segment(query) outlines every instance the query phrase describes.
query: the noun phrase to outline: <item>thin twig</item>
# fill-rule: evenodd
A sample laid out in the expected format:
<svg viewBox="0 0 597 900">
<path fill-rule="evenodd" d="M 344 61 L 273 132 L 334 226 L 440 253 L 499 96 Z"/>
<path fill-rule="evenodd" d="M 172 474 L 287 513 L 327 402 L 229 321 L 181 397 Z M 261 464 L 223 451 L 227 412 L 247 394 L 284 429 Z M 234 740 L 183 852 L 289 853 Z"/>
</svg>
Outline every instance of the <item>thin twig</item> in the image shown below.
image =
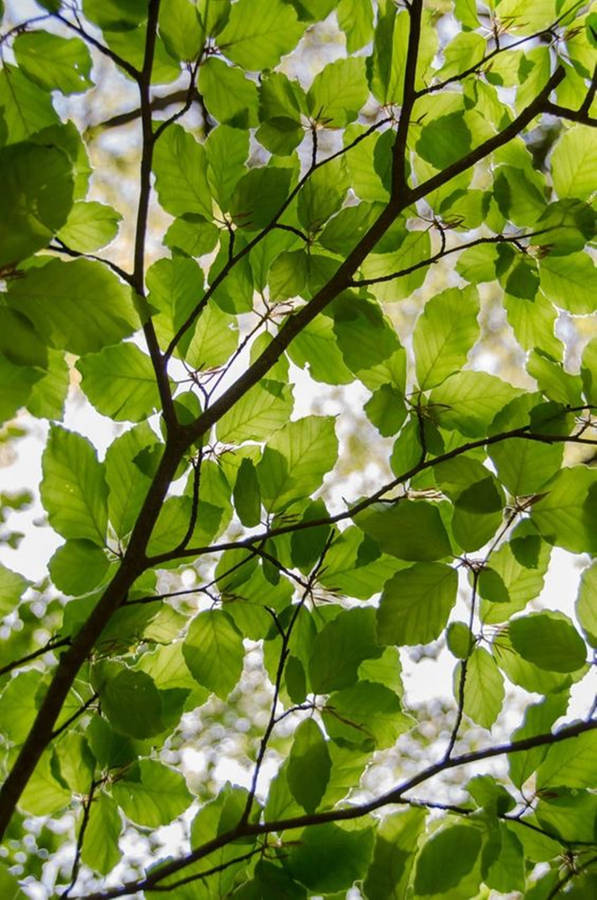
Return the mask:
<svg viewBox="0 0 597 900">
<path fill-rule="evenodd" d="M 57 737 L 70 727 L 70 725 L 82 716 L 86 711 L 98 698 L 98 693 L 94 693 L 88 700 L 59 727 L 52 732 L 51 739 L 55 739 Z"/>
<path fill-rule="evenodd" d="M 52 639 L 46 643 L 43 647 L 5 665 L 0 668 L 0 676 L 4 675 L 21 666 L 40 657 L 41 656 L 58 648 L 70 644 L 70 638 L 65 638 L 61 639 Z"/>
<path fill-rule="evenodd" d="M 78 833 L 74 860 L 71 872 L 71 880 L 65 891 L 61 894 L 62 900 L 66 900 L 76 883 L 80 868 L 84 839 L 89 820 L 91 808 L 95 791 L 102 782 L 92 779 L 88 793 L 83 802 L 83 815 L 80 829 Z"/>
</svg>

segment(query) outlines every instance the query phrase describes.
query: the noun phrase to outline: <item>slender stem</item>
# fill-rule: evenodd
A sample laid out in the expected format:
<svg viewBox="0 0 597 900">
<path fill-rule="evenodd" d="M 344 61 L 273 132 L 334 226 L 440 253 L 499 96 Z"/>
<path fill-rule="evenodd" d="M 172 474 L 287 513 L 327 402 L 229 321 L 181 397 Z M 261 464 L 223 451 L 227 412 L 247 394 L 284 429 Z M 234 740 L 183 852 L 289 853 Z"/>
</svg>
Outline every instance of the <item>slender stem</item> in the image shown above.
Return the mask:
<svg viewBox="0 0 597 900">
<path fill-rule="evenodd" d="M 467 675 L 468 665 L 474 646 L 472 640 L 466 656 L 461 662 L 459 678 L 457 712 L 456 717 L 445 754 L 445 760 L 449 760 L 456 742 L 464 713 L 466 681 Z M 469 620 L 468 624 L 469 632 L 472 636 L 476 603 L 478 582 L 480 571 L 479 569 L 473 569 L 473 582 L 469 614 Z"/>
<path fill-rule="evenodd" d="M 51 739 L 53 740 L 69 728 L 71 724 L 81 717 L 85 712 L 98 698 L 99 694 L 95 693 L 58 728 L 52 732 Z"/>
<path fill-rule="evenodd" d="M 78 833 L 74 860 L 71 872 L 71 879 L 70 883 L 61 896 L 62 900 L 66 900 L 76 883 L 80 868 L 84 839 L 89 820 L 91 808 L 95 791 L 101 782 L 97 782 L 92 778 L 88 794 L 83 801 L 83 815 L 80 828 Z"/>
<path fill-rule="evenodd" d="M 4 675 L 21 666 L 28 662 L 32 661 L 62 646 L 67 646 L 70 642 L 70 638 L 53 639 L 39 649 L 28 654 L 1 667 L 0 668 L 0 676 Z"/>
</svg>

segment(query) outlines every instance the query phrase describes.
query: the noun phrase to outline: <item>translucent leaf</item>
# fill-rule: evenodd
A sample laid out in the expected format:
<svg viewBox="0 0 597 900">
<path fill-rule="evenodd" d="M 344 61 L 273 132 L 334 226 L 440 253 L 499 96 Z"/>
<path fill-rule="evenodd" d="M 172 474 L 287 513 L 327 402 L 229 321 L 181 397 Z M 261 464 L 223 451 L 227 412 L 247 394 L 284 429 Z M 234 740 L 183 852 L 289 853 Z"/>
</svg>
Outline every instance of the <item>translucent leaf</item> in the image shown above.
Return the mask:
<svg viewBox="0 0 597 900">
<path fill-rule="evenodd" d="M 122 855 L 118 845 L 118 839 L 122 826 L 121 819 L 116 804 L 101 790 L 95 796 L 91 806 L 81 854 L 82 861 L 93 870 L 103 874 L 110 872 L 120 860 Z"/>
<path fill-rule="evenodd" d="M 576 605 L 576 615 L 588 641 L 592 647 L 597 647 L 597 605 L 594 600 L 597 596 L 597 563 L 595 563 L 583 572 L 580 584 Z"/>
<path fill-rule="evenodd" d="M 196 5 L 186 0 L 171 0 L 160 8 L 159 23 L 160 33 L 169 52 L 177 59 L 190 62 L 195 60 L 201 51 L 204 39 L 204 33 L 200 21 Z"/>
<path fill-rule="evenodd" d="M 424 126 L 416 146 L 417 153 L 425 160 L 430 163 L 437 169 L 442 169 L 450 165 L 466 155 L 471 148 L 471 133 L 465 121 L 464 115 L 460 113 L 451 113 L 436 120 Z"/>
<path fill-rule="evenodd" d="M 466 362 L 468 353 L 479 334 L 477 319 L 479 304 L 476 288 L 471 287 L 464 289 L 448 289 L 426 303 L 422 314 L 418 320 L 413 337 L 417 376 L 420 388 L 424 390 L 439 384 L 448 376 L 460 370 Z"/>
<path fill-rule="evenodd" d="M 47 750 L 41 757 L 20 798 L 19 805 L 25 811 L 35 816 L 42 816 L 55 814 L 69 805 L 71 801 L 71 791 L 56 779 L 52 753 Z"/>
<path fill-rule="evenodd" d="M 588 468 L 581 465 L 563 469 L 549 485 L 549 491 L 532 507 L 531 516 L 533 522 L 546 541 L 576 553 L 589 552 L 597 547 L 597 537 L 595 503 L 595 474 Z"/>
<path fill-rule="evenodd" d="M 78 201 L 73 206 L 65 223 L 58 233 L 59 239 L 69 247 L 80 252 L 94 251 L 107 245 L 116 237 L 122 215 L 110 206 L 93 201 Z"/>
<path fill-rule="evenodd" d="M 246 172 L 245 163 L 249 154 L 249 135 L 247 131 L 225 125 L 220 125 L 209 133 L 205 146 L 208 163 L 208 180 L 215 198 L 222 210 L 228 210 L 231 195 L 241 176 Z"/>
<path fill-rule="evenodd" d="M 307 827 L 301 832 L 296 843 L 291 849 L 288 859 L 289 868 L 295 878 L 317 893 L 326 893 L 349 889 L 355 880 L 364 877 L 373 849 L 374 833 L 372 828 L 358 829 L 347 829 L 331 823 Z"/>
<path fill-rule="evenodd" d="M 13 44 L 13 48 L 18 65 L 27 77 L 46 90 L 59 90 L 64 94 L 81 93 L 94 85 L 89 78 L 92 64 L 91 56 L 85 42 L 79 38 L 66 38 L 43 31 L 30 31 L 18 35 Z"/>
<path fill-rule="evenodd" d="M 47 512 L 50 523 L 54 529 L 65 537 L 87 539 L 103 547 L 107 524 L 107 488 L 103 465 L 98 462 L 95 451 L 89 441 L 78 434 L 66 430 L 58 426 L 52 426 L 43 456 L 42 465 L 43 477 L 40 490 L 42 502 Z"/>
<path fill-rule="evenodd" d="M 0 106 L 3 110 L 3 120 L 8 134 L 7 145 L 22 141 L 39 131 L 58 122 L 58 117 L 52 105 L 51 95 L 30 81 L 17 67 L 5 64 L 0 72 Z"/>
<path fill-rule="evenodd" d="M 53 260 L 43 266 L 30 269 L 24 277 L 12 283 L 7 298 L 10 305 L 17 308 L 34 321 L 38 332 L 45 337 L 57 348 L 80 354 L 95 352 L 108 345 L 117 343 L 137 329 L 140 323 L 131 298 L 131 290 L 106 268 L 97 262 L 79 259 L 69 263 Z"/>
<path fill-rule="evenodd" d="M 428 643 L 436 639 L 445 627 L 451 610 L 456 600 L 458 577 L 456 571 L 448 566 L 438 563 L 421 563 L 398 572 L 387 582 L 381 598 L 377 616 L 379 640 L 386 644 L 413 645 Z"/>
<path fill-rule="evenodd" d="M 462 434 L 472 437 L 477 437 L 485 433 L 498 412 L 521 392 L 518 389 L 494 376 L 481 372 L 463 371 L 448 378 L 431 392 L 430 403 L 435 416 L 441 427 L 459 430 Z"/>
<path fill-rule="evenodd" d="M 153 157 L 153 168 L 156 178 L 156 188 L 161 206 L 172 215 L 178 216 L 189 213 L 198 213 L 211 220 L 212 214 L 212 202 L 211 193 L 207 179 L 207 160 L 205 148 L 188 132 L 177 124 L 172 124 L 160 137 L 156 145 Z"/>
<path fill-rule="evenodd" d="M 594 140 L 589 127 L 578 123 L 562 134 L 555 146 L 551 157 L 552 175 L 554 186 L 560 197 L 573 197 L 583 199 L 588 199 L 597 187 L 595 172 L 597 168 L 597 153 Z"/>
<path fill-rule="evenodd" d="M 345 610 L 341 612 L 319 632 L 313 644 L 309 665 L 309 674 L 312 688 L 315 693 L 325 693 L 349 686 L 357 680 L 358 667 L 364 659 L 381 656 L 382 649 L 377 642 L 375 624 L 375 613 L 372 608 Z"/>
<path fill-rule="evenodd" d="M 356 58 L 340 59 L 326 65 L 315 77 L 307 95 L 307 104 L 312 117 L 327 128 L 340 128 L 357 118 L 358 113 L 366 101 L 369 93 L 365 75 L 365 60 L 361 57 Z"/>
<path fill-rule="evenodd" d="M 100 696 L 103 711 L 114 729 L 121 734 L 141 739 L 150 737 L 161 732 L 164 727 L 162 716 L 162 702 L 160 694 L 152 678 L 144 672 L 136 671 L 114 663 L 100 664 L 94 676 L 96 688 Z"/>
<path fill-rule="evenodd" d="M 49 563 L 49 572 L 56 587 L 65 593 L 74 596 L 86 593 L 94 588 L 101 582 L 109 567 L 109 561 L 102 549 L 92 542 L 85 540 L 69 540 L 56 550 Z"/>
<path fill-rule="evenodd" d="M 482 835 L 480 830 L 464 825 L 453 825 L 436 832 L 424 845 L 417 861 L 414 887 L 417 895 L 443 895 L 451 888 L 456 886 L 473 867 L 481 847 Z"/>
<path fill-rule="evenodd" d="M 65 224 L 73 199 L 73 177 L 71 161 L 59 146 L 41 146 L 27 141 L 0 148 L 0 169 L 3 186 L 0 201 L 0 265 L 15 263 L 48 245 L 52 237 Z"/>
<path fill-rule="evenodd" d="M 219 440 L 230 443 L 241 442 L 247 440 L 263 440 L 287 422 L 292 408 L 292 397 L 289 387 L 279 382 L 263 380 L 261 384 L 255 386 L 220 419 L 216 427 L 216 433 Z"/>
<path fill-rule="evenodd" d="M 235 223 L 238 227 L 251 231 L 265 228 L 271 221 L 281 207 L 287 196 L 291 178 L 291 169 L 272 167 L 261 167 L 249 170 L 238 182 L 230 200 L 230 206 L 231 214 Z"/>
<path fill-rule="evenodd" d="M 136 515 L 145 497 L 151 480 L 135 461 L 144 449 L 159 446 L 154 433 L 146 423 L 125 432 L 113 441 L 106 453 L 106 480 L 109 488 L 108 503 L 109 518 L 112 526 L 119 537 L 123 537 L 131 530 Z"/>
<path fill-rule="evenodd" d="M 522 657 L 543 669 L 559 672 L 573 672 L 585 665 L 586 651 L 584 642 L 567 617 L 557 612 L 542 611 L 531 613 L 524 617 L 513 620 L 510 624 L 509 631 L 513 647 Z"/>
<path fill-rule="evenodd" d="M 368 681 L 358 681 L 357 683 L 330 696 L 322 712 L 324 724 L 331 739 L 342 747 L 371 751 L 375 749 L 383 749 L 393 746 L 399 736 L 414 725 L 414 719 L 402 712 L 401 703 L 395 692 L 384 685 Z"/>
<path fill-rule="evenodd" d="M 573 739 L 555 744 L 547 750 L 545 758 L 537 770 L 537 787 L 539 791 L 544 790 L 551 785 L 564 785 L 571 788 L 592 788 L 597 780 L 597 734 L 593 732 L 587 732 Z"/>
<path fill-rule="evenodd" d="M 308 496 L 321 485 L 324 474 L 333 467 L 337 459 L 338 449 L 334 417 L 309 416 L 286 424 L 278 430 L 268 442 L 257 470 L 263 500 L 268 510 L 280 510 L 294 498 Z"/>
<path fill-rule="evenodd" d="M 503 683 L 503 677 L 492 656 L 484 648 L 475 648 L 468 659 L 464 695 L 464 713 L 475 722 L 485 728 L 490 729 L 496 720 L 501 710 L 505 694 Z M 457 677 L 454 684 L 458 684 Z"/>
<path fill-rule="evenodd" d="M 400 500 L 390 506 L 375 504 L 354 517 L 355 523 L 378 544 L 381 550 L 402 559 L 412 561 L 428 561 L 442 558 L 451 554 L 451 546 L 438 509 L 436 505 L 421 501 Z"/>
<path fill-rule="evenodd" d="M 245 76 L 239 68 L 227 65 L 221 58 L 209 57 L 199 69 L 198 87 L 205 100 L 208 111 L 218 122 L 242 129 L 256 126 L 258 122 L 258 96 L 257 85 Z"/>
<path fill-rule="evenodd" d="M 138 421 L 147 417 L 160 407 L 160 399 L 154 370 L 150 358 L 133 343 L 124 343 L 102 349 L 99 353 L 85 356 L 77 362 L 77 367 L 82 375 L 82 389 L 95 408 L 101 413 L 117 421 Z"/>
<path fill-rule="evenodd" d="M 340 0 L 337 10 L 338 25 L 346 33 L 346 45 L 348 53 L 353 53 L 369 42 L 373 34 L 373 9 L 371 0 Z"/>
<path fill-rule="evenodd" d="M 512 740 L 516 741 L 539 734 L 547 733 L 555 721 L 566 712 L 569 696 L 567 690 L 547 696 L 541 703 L 532 705 L 527 708 L 522 726 L 512 733 Z M 535 772 L 547 753 L 547 746 L 541 746 L 512 754 L 508 758 L 510 778 L 517 787 L 521 788 L 526 780 Z"/>
<path fill-rule="evenodd" d="M 234 504 L 240 520 L 246 527 L 253 527 L 259 524 L 261 517 L 261 495 L 255 467 L 250 459 L 244 458 L 241 462 L 237 475 L 233 493 Z"/>
<path fill-rule="evenodd" d="M 239 0 L 232 8 L 227 24 L 218 37 L 218 48 L 230 59 L 247 70 L 256 71 L 275 67 L 279 62 L 281 57 L 293 49 L 304 31 L 304 24 L 300 23 L 292 6 L 279 0 Z"/>
<path fill-rule="evenodd" d="M 23 576 L 0 564 L 0 616 L 4 616 L 10 614 L 16 607 L 22 595 L 28 586 L 29 582 Z"/>
<path fill-rule="evenodd" d="M 327 786 L 331 768 L 331 761 L 325 740 L 318 726 L 313 719 L 306 719 L 299 725 L 294 734 L 293 742 L 288 759 L 287 778 L 289 787 L 294 797 L 307 813 L 312 813 L 317 809 Z"/>
<path fill-rule="evenodd" d="M 221 610 L 211 610 L 199 614 L 191 623 L 183 647 L 184 658 L 191 673 L 196 680 L 222 699 L 226 699 L 239 680 L 242 669 L 244 655 L 242 638 L 229 616 Z"/>
<path fill-rule="evenodd" d="M 421 809 L 411 808 L 385 817 L 378 827 L 373 858 L 363 886 L 366 897 L 370 900 L 387 900 L 390 896 L 398 897 L 406 890 L 411 872 L 413 867 L 419 839 L 425 823 L 426 812 Z"/>
<path fill-rule="evenodd" d="M 142 759 L 112 786 L 112 795 L 127 817 L 138 824 L 154 828 L 164 825 L 183 813 L 193 799 L 181 774 L 158 761 Z"/>
<path fill-rule="evenodd" d="M 585 253 L 575 253 L 565 256 L 550 256 L 540 261 L 541 288 L 547 298 L 557 306 L 577 315 L 591 314 L 594 310 L 594 293 L 592 289 L 595 279 L 595 266 L 590 256 Z"/>
<path fill-rule="evenodd" d="M 185 359 L 189 366 L 197 370 L 207 370 L 224 365 L 236 349 L 238 344 L 238 332 L 235 318 L 219 309 L 215 304 L 210 303 L 202 311 L 192 331 L 192 336 L 185 354 Z"/>
</svg>

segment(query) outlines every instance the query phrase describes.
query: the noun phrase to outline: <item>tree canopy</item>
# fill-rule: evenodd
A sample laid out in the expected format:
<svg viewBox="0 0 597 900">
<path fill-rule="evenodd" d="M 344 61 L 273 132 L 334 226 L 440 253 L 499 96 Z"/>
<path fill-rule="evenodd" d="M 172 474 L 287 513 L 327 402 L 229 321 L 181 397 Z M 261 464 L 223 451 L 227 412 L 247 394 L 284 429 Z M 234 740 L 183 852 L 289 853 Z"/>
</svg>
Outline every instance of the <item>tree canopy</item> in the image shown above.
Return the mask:
<svg viewBox="0 0 597 900">
<path fill-rule="evenodd" d="M 0 82 L 0 269 L 0 414 L 9 423 L 21 409 L 48 423 L 39 493 L 50 526 L 62 539 L 40 584 L 0 565 L 1 665 L 0 893 L 4 896 L 225 898 L 390 897 L 594 897 L 597 884 L 596 705 L 573 718 L 570 694 L 590 673 L 596 641 L 597 481 L 594 468 L 597 338 L 584 343 L 578 365 L 570 363 L 564 338 L 596 308 L 593 270 L 597 13 L 578 0 L 148 0 L 38 0 L 38 14 L 14 23 L 4 12 Z M 401 681 L 401 659 L 446 647 L 453 660 L 453 703 L 443 713 L 409 703 Z M 183 753 L 208 730 L 216 756 L 241 741 L 246 784 L 190 775 Z M 584 556 L 576 606 L 538 602 L 553 547 Z M 63 420 L 68 384 L 75 383 L 115 435 L 105 453 Z M 507 381 L 476 353 L 487 336 L 487 303 L 509 327 L 520 369 Z M 374 485 L 346 436 L 353 396 L 359 397 L 381 461 Z M 95 148 L 120 132 L 133 148 L 134 214 L 126 215 L 131 171 L 103 173 Z M 105 80 L 134 103 L 102 121 L 93 100 Z M 338 413 L 297 410 L 306 382 L 336 397 Z M 122 193 L 122 210 L 96 199 L 102 175 Z M 335 34 L 323 57 L 306 63 L 313 35 Z M 411 331 L 399 325 L 400 308 L 417 300 Z M 367 773 L 385 760 L 385 774 L 372 784 Z M 513 685 L 524 702 L 510 705 Z"/>
</svg>

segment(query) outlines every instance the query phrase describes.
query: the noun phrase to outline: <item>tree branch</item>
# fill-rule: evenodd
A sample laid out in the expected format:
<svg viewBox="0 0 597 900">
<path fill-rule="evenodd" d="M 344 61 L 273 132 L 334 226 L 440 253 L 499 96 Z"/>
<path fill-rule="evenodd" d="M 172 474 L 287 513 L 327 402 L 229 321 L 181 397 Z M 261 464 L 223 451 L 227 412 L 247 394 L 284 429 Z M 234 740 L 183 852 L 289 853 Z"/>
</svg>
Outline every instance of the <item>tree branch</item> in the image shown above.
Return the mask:
<svg viewBox="0 0 597 900">
<path fill-rule="evenodd" d="M 406 163 L 407 145 L 410 121 L 413 107 L 417 97 L 415 85 L 417 64 L 420 40 L 423 0 L 413 0 L 408 9 L 410 24 L 404 78 L 403 99 L 393 152 L 392 179 L 392 187 L 391 196 L 393 201 L 399 201 L 400 197 L 408 192 L 408 187 L 406 173 Z"/>
<path fill-rule="evenodd" d="M 4 675 L 19 667 L 44 655 L 62 646 L 67 646 L 70 642 L 70 638 L 54 639 L 47 642 L 43 647 L 5 665 L 0 668 L 0 676 Z"/>
<path fill-rule="evenodd" d="M 563 727 L 554 733 L 550 732 L 464 754 L 430 765 L 392 790 L 373 800 L 358 805 L 260 823 L 242 822 L 229 832 L 219 835 L 181 858 L 166 863 L 143 879 L 127 883 L 119 887 L 86 895 L 86 900 L 107 900 L 144 890 L 153 890 L 155 885 L 191 864 L 207 856 L 216 850 L 242 837 L 257 836 L 331 822 L 346 821 L 361 818 L 389 805 L 403 802 L 404 794 L 418 785 L 445 771 L 494 757 L 523 751 L 572 739 L 597 728 L 597 719 L 577 723 Z"/>
</svg>

